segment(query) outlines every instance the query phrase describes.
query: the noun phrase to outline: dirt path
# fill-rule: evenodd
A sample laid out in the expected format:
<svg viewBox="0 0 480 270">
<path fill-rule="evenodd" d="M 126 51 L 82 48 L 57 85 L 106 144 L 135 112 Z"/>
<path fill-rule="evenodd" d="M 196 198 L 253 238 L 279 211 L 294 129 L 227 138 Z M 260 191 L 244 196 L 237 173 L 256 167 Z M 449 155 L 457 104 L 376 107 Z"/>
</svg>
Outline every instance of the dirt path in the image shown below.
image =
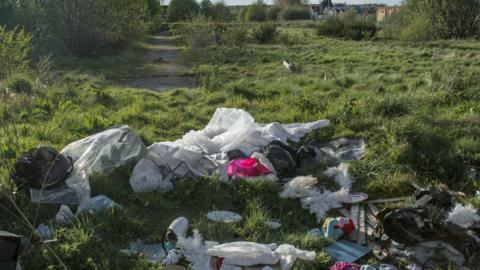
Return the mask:
<svg viewBox="0 0 480 270">
<path fill-rule="evenodd" d="M 191 67 L 184 57 L 180 53 L 175 42 L 167 30 L 152 36 L 147 44 L 148 52 L 141 58 L 142 66 L 138 78 L 122 80 L 121 85 L 129 87 L 150 89 L 156 91 L 165 91 L 173 88 L 182 87 L 190 88 L 194 86 L 193 78 L 186 74 Z"/>
</svg>

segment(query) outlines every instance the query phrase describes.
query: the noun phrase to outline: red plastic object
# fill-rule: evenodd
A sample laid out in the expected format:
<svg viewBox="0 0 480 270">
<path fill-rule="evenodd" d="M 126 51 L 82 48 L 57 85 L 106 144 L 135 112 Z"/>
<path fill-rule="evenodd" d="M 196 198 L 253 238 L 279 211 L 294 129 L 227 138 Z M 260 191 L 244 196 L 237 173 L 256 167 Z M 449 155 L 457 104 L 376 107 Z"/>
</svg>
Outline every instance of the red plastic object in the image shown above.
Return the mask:
<svg viewBox="0 0 480 270">
<path fill-rule="evenodd" d="M 254 177 L 271 174 L 272 172 L 270 169 L 253 158 L 247 158 L 245 159 L 232 160 L 228 165 L 227 170 L 228 177 L 229 176 L 250 177 Z"/>
</svg>

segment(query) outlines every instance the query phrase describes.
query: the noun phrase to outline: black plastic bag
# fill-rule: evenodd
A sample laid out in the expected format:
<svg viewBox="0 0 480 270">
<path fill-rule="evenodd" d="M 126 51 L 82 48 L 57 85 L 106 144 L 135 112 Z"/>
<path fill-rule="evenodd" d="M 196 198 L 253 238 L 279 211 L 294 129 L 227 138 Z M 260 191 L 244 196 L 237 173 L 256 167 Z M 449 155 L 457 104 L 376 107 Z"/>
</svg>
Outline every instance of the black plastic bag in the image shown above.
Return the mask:
<svg viewBox="0 0 480 270">
<path fill-rule="evenodd" d="M 64 182 L 71 174 L 73 170 L 73 162 L 71 158 L 60 153 L 56 150 L 54 148 L 42 146 L 20 156 L 15 164 L 15 169 L 13 179 L 18 182 L 26 184 L 29 188 L 46 189 L 56 186 L 59 184 Z"/>
</svg>

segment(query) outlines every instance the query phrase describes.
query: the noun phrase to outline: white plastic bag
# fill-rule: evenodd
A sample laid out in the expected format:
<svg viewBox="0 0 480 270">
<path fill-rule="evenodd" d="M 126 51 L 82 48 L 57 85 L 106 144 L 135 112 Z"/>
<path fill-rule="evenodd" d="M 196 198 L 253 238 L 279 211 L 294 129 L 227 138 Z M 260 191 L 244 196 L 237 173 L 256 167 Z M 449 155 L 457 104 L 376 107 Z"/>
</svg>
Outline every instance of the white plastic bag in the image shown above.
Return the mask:
<svg viewBox="0 0 480 270">
<path fill-rule="evenodd" d="M 211 256 L 222 257 L 224 258 L 223 263 L 230 265 L 247 266 L 252 266 L 262 264 L 273 265 L 279 262 L 280 256 L 272 251 L 268 246 L 261 244 L 250 242 L 233 242 L 231 243 L 227 243 L 220 245 L 215 246 L 212 248 L 208 249 L 207 253 L 211 255 Z"/>
<path fill-rule="evenodd" d="M 95 172 L 99 172 L 107 174 L 112 172 L 116 168 L 127 163 L 127 162 L 137 160 L 145 154 L 146 149 L 141 139 L 127 126 L 121 126 L 119 127 L 114 127 L 72 143 L 66 146 L 61 152 L 63 154 L 73 158 L 75 170 L 77 172 L 84 171 L 88 174 Z"/>
<path fill-rule="evenodd" d="M 287 244 L 282 244 L 273 252 L 280 256 L 280 262 L 281 270 L 289 270 L 294 264 L 297 259 L 308 260 L 314 260 L 316 256 L 316 253 L 312 251 L 307 251 L 298 249 L 291 245 Z"/>
<path fill-rule="evenodd" d="M 152 191 L 157 190 L 164 192 L 170 191 L 173 187 L 172 182 L 164 178 L 161 171 L 158 166 L 150 160 L 146 159 L 141 159 L 136 165 L 133 170 L 129 181 L 132 188 L 136 193 L 143 192 L 148 192 Z"/>
</svg>

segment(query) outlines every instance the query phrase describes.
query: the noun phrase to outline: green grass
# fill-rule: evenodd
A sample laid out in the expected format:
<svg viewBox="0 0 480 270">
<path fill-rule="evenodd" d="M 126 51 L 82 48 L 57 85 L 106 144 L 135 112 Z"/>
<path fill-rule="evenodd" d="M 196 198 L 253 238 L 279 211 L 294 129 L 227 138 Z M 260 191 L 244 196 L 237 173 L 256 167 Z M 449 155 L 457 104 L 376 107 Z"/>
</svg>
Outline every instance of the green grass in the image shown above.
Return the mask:
<svg viewBox="0 0 480 270">
<path fill-rule="evenodd" d="M 317 37 L 312 29 L 280 28 L 283 34 L 299 36 L 265 45 L 250 42 L 242 48 L 213 47 L 183 52 L 194 64 L 193 71 L 201 87 L 197 89 L 176 89 L 163 93 L 117 87 L 114 82 L 124 77 L 140 76 L 136 72 L 141 64 L 136 59 L 143 50 L 130 50 L 119 56 L 93 59 L 64 59 L 58 65 L 55 85 L 37 88 L 34 95 L 1 95 L 0 157 L 10 165 L 19 153 L 39 144 L 50 145 L 60 149 L 71 142 L 114 125 L 129 124 L 148 145 L 156 141 L 175 140 L 191 129 L 201 129 L 206 125 L 217 107 L 232 107 L 246 109 L 259 123 L 278 121 L 284 123 L 312 121 L 326 118 L 332 120 L 331 127 L 307 134 L 303 142 L 350 136 L 365 138 L 367 145 L 365 159 L 351 163 L 350 171 L 355 180 L 354 190 L 368 193 L 371 199 L 412 194 L 411 182 L 426 183 L 447 182 L 452 189 L 465 191 L 474 205 L 480 206 L 479 200 L 472 197 L 474 191 L 480 188 L 480 181 L 467 178 L 466 169 L 480 166 L 480 88 L 478 79 L 480 74 L 480 45 L 476 40 L 440 41 L 413 46 L 395 42 L 371 41 L 351 41 Z M 131 164 L 117 170 L 110 176 L 96 175 L 91 181 L 93 195 L 104 194 L 124 206 L 124 210 L 115 210 L 98 217 L 81 216 L 72 227 L 54 229 L 58 242 L 49 244 L 71 269 L 161 269 L 140 258 L 130 258 L 117 251 L 138 238 L 150 243 L 159 242 L 165 229 L 175 217 L 186 216 L 207 240 L 228 241 L 239 239 L 263 242 L 291 243 L 301 248 L 316 250 L 319 254 L 315 262 L 300 262 L 295 269 L 327 269 L 332 261 L 321 251 L 328 241 L 307 236 L 306 231 L 317 226 L 313 215 L 302 209 L 299 201 L 278 198 L 279 187 L 273 184 L 241 182 L 225 184 L 212 179 L 180 179 L 171 193 L 135 194 L 128 185 Z M 59 269 L 56 260 L 38 244 L 28 245 L 20 260 L 24 269 Z M 245 219 L 239 224 L 218 224 L 208 221 L 205 216 L 208 211 L 220 209 L 238 211 Z M 16 218 L 1 210 L 0 228 L 30 236 L 28 229 Z M 321 183 L 334 187 L 331 180 L 321 174 L 325 164 L 299 170 L 299 174 L 312 174 L 319 177 Z M 50 223 L 58 206 L 40 205 L 38 222 Z M 35 215 L 35 206 L 31 205 L 26 195 L 21 191 L 16 194 L 18 202 L 31 220 Z M 290 73 L 282 65 L 283 59 L 289 59 L 301 67 L 301 73 Z M 283 224 L 279 230 L 271 230 L 264 224 L 266 219 L 277 219 Z M 3 176 L 3 187 L 11 188 Z M 4 165 L 0 173 L 7 175 Z M 3 206 L 10 208 L 6 202 L 0 201 Z"/>
</svg>

